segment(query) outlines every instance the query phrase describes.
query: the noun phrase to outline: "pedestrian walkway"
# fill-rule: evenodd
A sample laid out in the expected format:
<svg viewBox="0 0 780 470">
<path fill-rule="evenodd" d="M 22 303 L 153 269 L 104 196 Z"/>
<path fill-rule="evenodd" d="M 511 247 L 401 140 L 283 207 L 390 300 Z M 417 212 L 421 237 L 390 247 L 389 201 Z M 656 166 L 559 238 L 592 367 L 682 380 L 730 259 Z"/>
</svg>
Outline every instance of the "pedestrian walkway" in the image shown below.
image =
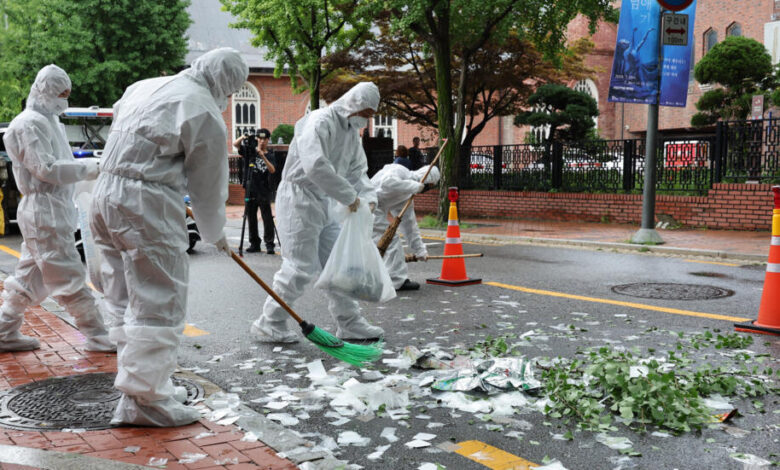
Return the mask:
<svg viewBox="0 0 780 470">
<path fill-rule="evenodd" d="M 629 239 L 639 229 L 639 225 L 537 220 L 519 220 L 466 218 L 461 220 L 461 238 L 465 241 L 491 241 L 573 245 L 607 249 L 617 249 L 730 259 L 765 262 L 768 257 L 771 236 L 770 232 L 714 230 L 704 229 L 657 229 L 665 244 L 653 246 L 630 244 Z M 240 219 L 243 214 L 243 206 L 228 206 L 228 219 Z M 444 230 L 422 230 L 425 237 L 444 238 Z"/>
<path fill-rule="evenodd" d="M 198 423 L 176 428 L 120 427 L 103 430 L 84 430 L 34 432 L 0 428 L 0 470 L 43 468 L 72 469 L 114 469 L 137 468 L 195 469 L 291 469 L 298 468 L 293 462 L 279 457 L 275 451 L 259 440 L 254 442 L 242 440 L 246 434 L 236 426 L 224 426 L 202 419 Z M 22 334 L 38 337 L 42 347 L 34 351 L 9 353 L 0 353 L 0 391 L 49 378 L 101 372 L 116 373 L 116 355 L 112 353 L 89 352 L 82 349 L 85 339 L 81 333 L 59 317 L 41 307 L 32 307 L 26 311 Z M 41 449 L 54 452 L 38 452 Z"/>
</svg>

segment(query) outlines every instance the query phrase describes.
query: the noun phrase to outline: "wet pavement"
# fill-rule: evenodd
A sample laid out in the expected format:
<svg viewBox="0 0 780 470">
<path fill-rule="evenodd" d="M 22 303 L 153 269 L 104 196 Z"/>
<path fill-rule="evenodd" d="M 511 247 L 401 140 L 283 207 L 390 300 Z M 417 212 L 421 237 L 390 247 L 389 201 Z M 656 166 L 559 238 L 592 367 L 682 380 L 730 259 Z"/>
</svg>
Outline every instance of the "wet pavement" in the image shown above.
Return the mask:
<svg viewBox="0 0 780 470">
<path fill-rule="evenodd" d="M 298 467 L 303 462 L 323 462 L 320 456 L 287 460 L 276 442 L 284 429 L 259 430 L 247 433 L 247 426 L 254 418 L 245 410 L 231 424 L 216 424 L 226 416 L 219 417 L 200 400 L 196 405 L 203 408 L 203 419 L 193 425 L 169 429 L 122 427 L 99 430 L 61 429 L 46 431 L 24 431 L 0 427 L 0 469 L 51 468 L 173 468 L 285 469 Z M 762 263 L 768 255 L 770 232 L 746 232 L 707 230 L 658 229 L 666 244 L 655 246 L 632 245 L 626 242 L 639 227 L 613 224 L 483 219 L 462 220 L 461 232 L 463 241 L 530 243 L 571 245 L 601 250 L 624 250 L 678 254 L 718 259 L 739 259 Z M 51 378 L 103 372 L 116 372 L 116 358 L 114 354 L 83 351 L 84 337 L 64 319 L 56 304 L 49 302 L 45 306 L 27 309 L 22 333 L 40 337 L 42 348 L 36 351 L 0 354 L 0 393 L 14 387 Z M 218 387 L 183 371 L 190 380 L 201 380 L 207 399 L 221 393 Z M 230 206 L 227 217 L 234 221 L 242 217 L 243 207 Z M 424 230 L 426 238 L 444 237 L 444 231 Z M 52 451 L 41 454 L 40 449 Z"/>
</svg>

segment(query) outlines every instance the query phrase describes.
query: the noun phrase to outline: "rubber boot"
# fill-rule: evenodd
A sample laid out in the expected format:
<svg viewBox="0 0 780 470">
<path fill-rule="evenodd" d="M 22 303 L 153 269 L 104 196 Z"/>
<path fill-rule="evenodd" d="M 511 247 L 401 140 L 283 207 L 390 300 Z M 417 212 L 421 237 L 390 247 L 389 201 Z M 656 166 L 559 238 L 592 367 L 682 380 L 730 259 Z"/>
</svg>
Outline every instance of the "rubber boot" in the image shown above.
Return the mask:
<svg viewBox="0 0 780 470">
<path fill-rule="evenodd" d="M 376 339 L 384 336 L 384 330 L 380 327 L 371 325 L 360 313 L 359 303 L 343 295 L 330 293 L 329 310 L 336 321 L 338 325 L 336 336 L 342 339 L 356 339 L 360 340 L 369 339 Z"/>
<path fill-rule="evenodd" d="M 111 341 L 107 330 L 103 322 L 103 317 L 99 309 L 97 300 L 90 292 L 83 289 L 75 294 L 68 296 L 62 296 L 57 299 L 65 304 L 67 310 L 75 319 L 76 325 L 80 332 L 86 336 L 87 340 L 83 349 L 89 351 L 112 352 L 116 351 L 116 344 Z"/>
<path fill-rule="evenodd" d="M 262 316 L 254 321 L 251 327 L 250 331 L 257 341 L 268 343 L 296 343 L 299 339 L 297 333 L 289 328 L 287 320 L 276 322 L 268 321 Z"/>
<path fill-rule="evenodd" d="M 0 309 L 0 351 L 4 352 L 19 351 L 27 351 L 37 349 L 41 346 L 38 339 L 21 334 L 20 330 L 24 317 L 24 312 L 31 301 L 24 295 L 7 290 L 2 293 L 3 303 Z"/>
<path fill-rule="evenodd" d="M 201 416 L 200 412 L 195 408 L 181 404 L 173 398 L 168 398 L 144 404 L 141 400 L 124 393 L 120 399 L 111 421 L 115 425 L 124 424 L 165 427 L 182 426 L 198 421 Z"/>
</svg>

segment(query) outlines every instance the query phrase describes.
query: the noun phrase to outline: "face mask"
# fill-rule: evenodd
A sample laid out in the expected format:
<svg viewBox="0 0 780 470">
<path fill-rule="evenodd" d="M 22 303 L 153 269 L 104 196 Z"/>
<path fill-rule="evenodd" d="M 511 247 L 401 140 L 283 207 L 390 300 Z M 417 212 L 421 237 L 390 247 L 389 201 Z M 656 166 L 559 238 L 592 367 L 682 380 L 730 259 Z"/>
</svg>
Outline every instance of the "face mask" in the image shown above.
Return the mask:
<svg viewBox="0 0 780 470">
<path fill-rule="evenodd" d="M 348 119 L 351 126 L 357 129 L 361 129 L 367 126 L 368 124 L 368 119 L 364 117 L 358 116 L 352 116 L 348 118 Z"/>
<path fill-rule="evenodd" d="M 54 98 L 52 102 L 52 110 L 53 114 L 58 115 L 65 111 L 68 107 L 68 100 L 64 98 Z"/>
</svg>

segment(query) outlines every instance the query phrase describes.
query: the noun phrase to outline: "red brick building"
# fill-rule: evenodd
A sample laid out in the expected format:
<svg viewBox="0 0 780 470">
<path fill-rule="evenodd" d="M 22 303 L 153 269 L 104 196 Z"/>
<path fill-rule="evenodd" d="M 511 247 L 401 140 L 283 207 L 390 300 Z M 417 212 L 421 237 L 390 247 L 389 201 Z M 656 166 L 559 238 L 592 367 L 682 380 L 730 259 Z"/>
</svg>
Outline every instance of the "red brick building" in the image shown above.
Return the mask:
<svg viewBox="0 0 780 470">
<path fill-rule="evenodd" d="M 250 77 L 247 84 L 234 98 L 229 111 L 224 114 L 229 133 L 234 139 L 242 129 L 263 127 L 272 131 L 280 124 L 294 124 L 308 109 L 309 99 L 307 93 L 293 94 L 288 76 L 273 78 L 273 63 L 264 58 L 262 49 L 251 46 L 249 31 L 228 28 L 233 19 L 230 14 L 222 11 L 218 0 L 201 0 L 192 3 L 188 9 L 193 21 L 188 33 L 189 45 L 188 62 L 206 51 L 218 46 L 230 46 L 242 51 L 250 66 Z M 773 0 L 698 0 L 694 29 L 694 58 L 697 62 L 714 45 L 728 35 L 740 35 L 752 38 L 764 43 L 776 64 L 780 55 L 780 20 L 780 3 Z M 647 109 L 646 105 L 607 102 L 610 73 L 616 40 L 617 24 L 602 23 L 592 38 L 595 45 L 594 51 L 586 58 L 586 63 L 599 71 L 595 76 L 568 86 L 587 92 L 598 101 L 600 113 L 597 122 L 600 135 L 607 139 L 616 139 L 640 137 L 644 134 Z M 690 118 L 696 112 L 694 104 L 705 90 L 707 86 L 694 82 L 691 71 L 687 104 L 686 108 L 661 107 L 659 118 L 660 129 L 671 133 L 694 134 L 698 131 L 690 126 Z M 410 146 L 413 136 L 420 136 L 423 146 L 433 144 L 436 137 L 435 130 L 411 125 L 387 116 L 376 116 L 370 127 L 371 136 L 382 134 L 394 138 L 394 146 L 403 145 Z M 513 116 L 492 119 L 476 140 L 475 145 L 515 144 L 524 142 L 525 134 L 531 129 L 513 126 Z M 573 39 L 587 35 L 587 20 L 578 17 L 569 27 L 569 37 Z M 621 2 L 616 0 L 615 5 L 619 7 Z"/>
<path fill-rule="evenodd" d="M 773 0 L 697 0 L 693 39 L 693 56 L 695 64 L 718 42 L 730 35 L 739 35 L 754 39 L 764 44 L 776 65 L 780 54 L 780 14 L 780 2 Z M 642 137 L 646 130 L 647 105 L 612 103 L 606 101 L 618 25 L 602 24 L 593 39 L 596 45 L 594 53 L 588 58 L 588 64 L 597 66 L 602 69 L 593 80 L 598 90 L 599 116 L 599 131 L 601 136 L 608 139 Z M 695 81 L 691 67 L 688 89 L 687 107 L 683 108 L 662 106 L 659 110 L 659 130 L 676 134 L 694 134 L 700 131 L 690 126 L 690 119 L 696 111 L 695 104 L 708 87 Z M 570 27 L 570 37 L 577 37 L 587 33 L 587 23 L 577 19 Z M 615 5 L 620 6 L 619 0 Z"/>
</svg>

